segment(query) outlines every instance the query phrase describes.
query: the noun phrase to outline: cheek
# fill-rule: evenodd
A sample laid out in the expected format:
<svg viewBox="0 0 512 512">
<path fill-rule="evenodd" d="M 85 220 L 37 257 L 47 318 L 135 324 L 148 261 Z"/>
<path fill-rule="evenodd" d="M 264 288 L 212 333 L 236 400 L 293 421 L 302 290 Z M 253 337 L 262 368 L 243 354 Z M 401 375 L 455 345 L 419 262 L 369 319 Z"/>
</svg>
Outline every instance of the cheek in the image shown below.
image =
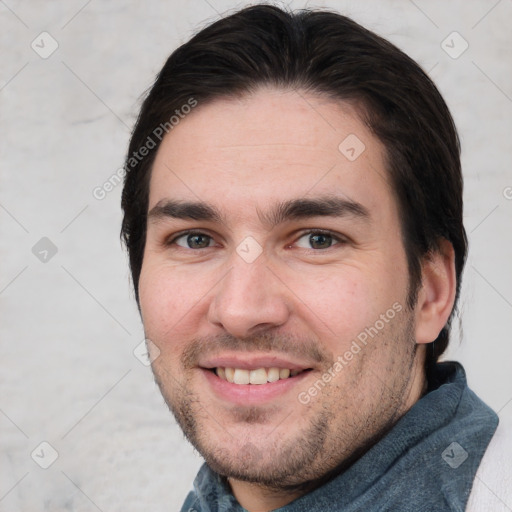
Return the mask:
<svg viewBox="0 0 512 512">
<path fill-rule="evenodd" d="M 165 283 L 161 281 L 155 268 L 150 265 L 143 263 L 139 281 L 139 286 L 138 290 L 143 323 L 148 336 L 153 332 L 162 329 L 161 325 L 164 311 L 166 307 L 165 303 L 167 299 L 166 288 Z"/>
<path fill-rule="evenodd" d="M 146 336 L 159 344 L 161 349 L 171 348 L 176 349 L 180 340 L 186 340 L 197 335 L 197 329 L 201 318 L 206 315 L 206 304 L 208 292 L 213 286 L 205 276 L 199 276 L 197 272 L 191 271 L 184 272 L 180 269 L 163 264 L 144 264 L 142 270 L 139 282 L 139 293 L 142 316 Z"/>
<path fill-rule="evenodd" d="M 295 277 L 293 290 L 297 298 L 296 303 L 300 315 L 310 326 L 315 326 L 314 331 L 323 339 L 335 339 L 335 343 L 342 343 L 358 332 L 372 316 L 374 291 L 362 278 L 360 273 L 353 270 L 344 269 L 340 273 L 332 269 L 326 275 L 312 274 L 306 277 L 305 273 L 299 278 Z"/>
<path fill-rule="evenodd" d="M 330 345 L 329 349 L 336 352 L 342 351 L 367 328 L 373 325 L 397 303 L 402 304 L 404 291 L 399 276 L 383 275 L 382 269 L 371 272 L 368 268 L 352 266 L 339 269 L 331 269 L 326 272 L 311 273 L 306 277 L 305 273 L 296 275 L 292 288 L 297 300 L 295 301 L 297 314 L 309 325 L 318 336 Z"/>
</svg>

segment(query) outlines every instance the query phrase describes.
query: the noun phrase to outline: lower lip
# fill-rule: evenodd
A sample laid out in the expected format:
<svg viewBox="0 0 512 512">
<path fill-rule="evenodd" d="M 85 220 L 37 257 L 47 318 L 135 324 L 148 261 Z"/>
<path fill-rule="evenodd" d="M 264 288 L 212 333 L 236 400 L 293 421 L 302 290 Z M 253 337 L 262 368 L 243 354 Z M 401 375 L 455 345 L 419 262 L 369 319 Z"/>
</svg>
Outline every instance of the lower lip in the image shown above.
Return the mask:
<svg viewBox="0 0 512 512">
<path fill-rule="evenodd" d="M 270 401 L 289 392 L 307 377 L 310 371 L 305 371 L 293 377 L 282 379 L 272 383 L 258 385 L 253 384 L 241 385 L 235 384 L 219 378 L 212 370 L 200 369 L 212 390 L 219 398 L 237 405 L 250 405 L 259 404 Z"/>
</svg>

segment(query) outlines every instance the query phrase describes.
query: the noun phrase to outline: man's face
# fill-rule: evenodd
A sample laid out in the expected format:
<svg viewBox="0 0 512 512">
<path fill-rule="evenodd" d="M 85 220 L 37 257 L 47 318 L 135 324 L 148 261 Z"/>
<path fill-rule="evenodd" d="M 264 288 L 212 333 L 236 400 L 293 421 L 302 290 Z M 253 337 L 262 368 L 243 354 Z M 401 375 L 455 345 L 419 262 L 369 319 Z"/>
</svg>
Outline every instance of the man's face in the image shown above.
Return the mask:
<svg viewBox="0 0 512 512">
<path fill-rule="evenodd" d="M 414 312 L 407 309 L 408 273 L 396 202 L 388 181 L 383 147 L 348 105 L 305 93 L 264 89 L 241 99 L 219 100 L 198 107 L 165 137 L 155 160 L 150 185 L 147 236 L 139 288 L 141 309 L 146 336 L 161 352 L 152 365 L 155 377 L 166 400 L 185 433 L 213 469 L 232 478 L 277 487 L 292 487 L 318 478 L 371 445 L 420 397 L 422 384 L 421 359 L 414 340 Z"/>
</svg>

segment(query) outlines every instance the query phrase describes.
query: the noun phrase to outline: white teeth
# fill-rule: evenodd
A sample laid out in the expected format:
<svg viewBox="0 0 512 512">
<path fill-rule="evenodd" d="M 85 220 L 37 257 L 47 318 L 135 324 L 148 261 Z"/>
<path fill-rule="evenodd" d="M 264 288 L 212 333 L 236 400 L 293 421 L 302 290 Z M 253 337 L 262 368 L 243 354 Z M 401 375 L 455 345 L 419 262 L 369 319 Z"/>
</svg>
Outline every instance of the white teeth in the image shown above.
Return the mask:
<svg viewBox="0 0 512 512">
<path fill-rule="evenodd" d="M 271 367 L 273 368 L 269 368 L 267 376 L 267 381 L 271 383 L 272 382 L 277 382 L 275 381 L 279 380 L 279 369 L 277 368 Z"/>
<path fill-rule="evenodd" d="M 276 367 L 266 368 L 261 368 L 250 370 L 226 367 L 218 367 L 214 370 L 218 377 L 231 383 L 242 385 L 250 384 L 259 385 L 276 382 L 281 379 L 286 379 L 298 375 L 302 371 Z"/>
<path fill-rule="evenodd" d="M 249 374 L 249 380 L 250 384 L 263 384 L 267 383 L 267 371 L 263 368 L 259 368 L 261 369 L 251 370 Z"/>
<path fill-rule="evenodd" d="M 234 369 L 232 368 L 225 368 L 225 376 L 227 381 L 231 383 L 235 382 L 234 381 Z"/>
<path fill-rule="evenodd" d="M 285 379 L 289 377 L 290 375 L 290 370 L 288 369 L 280 369 L 279 371 L 279 375 L 280 379 Z"/>
<path fill-rule="evenodd" d="M 235 369 L 234 372 L 234 383 L 237 384 L 249 384 L 250 380 L 249 379 L 249 372 L 248 370 L 240 369 Z"/>
</svg>

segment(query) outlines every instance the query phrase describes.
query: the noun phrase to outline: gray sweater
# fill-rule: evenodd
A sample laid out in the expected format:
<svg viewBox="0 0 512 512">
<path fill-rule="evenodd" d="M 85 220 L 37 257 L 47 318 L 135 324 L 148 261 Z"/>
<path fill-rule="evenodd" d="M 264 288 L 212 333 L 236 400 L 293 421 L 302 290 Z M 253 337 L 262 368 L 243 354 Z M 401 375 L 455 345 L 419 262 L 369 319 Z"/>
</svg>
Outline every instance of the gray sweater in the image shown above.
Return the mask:
<svg viewBox="0 0 512 512">
<path fill-rule="evenodd" d="M 436 368 L 436 384 L 407 412 L 385 436 L 350 467 L 320 487 L 277 510 L 281 512 L 361 512 L 440 512 L 449 511 L 464 512 L 478 466 L 498 424 L 498 416 L 468 388 L 463 367 L 457 363 L 439 363 Z M 181 512 L 239 512 L 244 511 L 231 493 L 225 479 L 214 472 L 205 464 L 200 470 L 194 482 L 194 490 L 188 494 Z"/>
</svg>

